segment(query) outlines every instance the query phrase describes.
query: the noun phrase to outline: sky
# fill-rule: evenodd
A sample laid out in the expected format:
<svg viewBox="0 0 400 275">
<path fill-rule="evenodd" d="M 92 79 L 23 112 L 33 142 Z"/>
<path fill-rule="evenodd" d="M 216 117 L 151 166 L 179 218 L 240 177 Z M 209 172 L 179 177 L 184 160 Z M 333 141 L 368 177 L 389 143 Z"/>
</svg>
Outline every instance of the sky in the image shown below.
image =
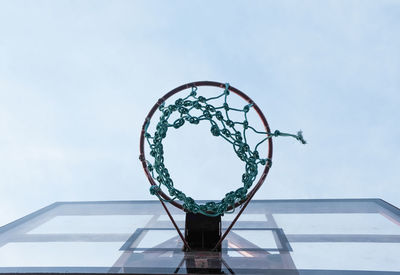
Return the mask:
<svg viewBox="0 0 400 275">
<path fill-rule="evenodd" d="M 161 96 L 184 83 L 201 80 L 227 82 L 249 95 L 263 111 L 272 129 L 290 132 L 303 130 L 307 146 L 287 138 L 274 138 L 273 167 L 255 199 L 364 198 L 381 198 L 400 207 L 399 169 L 400 161 L 400 110 L 400 1 L 394 1 L 174 1 L 37 1 L 1 0 L 0 8 L 0 226 L 56 201 L 107 200 L 141 200 L 156 199 L 149 194 L 149 185 L 138 158 L 140 128 L 148 111 Z M 166 139 L 165 157 L 173 178 L 184 192 L 197 199 L 221 199 L 225 193 L 240 185 L 243 164 L 235 158 L 231 148 L 213 137 L 206 127 L 188 127 L 171 132 Z"/>
</svg>

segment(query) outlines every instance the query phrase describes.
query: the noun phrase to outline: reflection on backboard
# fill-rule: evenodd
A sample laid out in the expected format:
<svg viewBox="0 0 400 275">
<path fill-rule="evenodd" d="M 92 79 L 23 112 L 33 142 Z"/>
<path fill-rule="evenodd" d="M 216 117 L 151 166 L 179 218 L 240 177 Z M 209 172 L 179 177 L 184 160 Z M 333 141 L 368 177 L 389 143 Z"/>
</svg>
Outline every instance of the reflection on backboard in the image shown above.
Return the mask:
<svg viewBox="0 0 400 275">
<path fill-rule="evenodd" d="M 246 274 L 349 274 L 369 271 L 379 274 L 400 271 L 400 210 L 380 199 L 335 199 L 331 200 L 253 200 L 224 241 L 220 252 L 199 251 L 191 252 L 184 252 L 182 242 L 158 201 L 58 202 L 0 228 L 0 273 L 123 273 L 184 274 L 189 273 Z M 181 210 L 169 207 L 183 233 L 185 222 Z M 233 215 L 226 214 L 222 218 L 222 232 L 229 225 Z"/>
</svg>

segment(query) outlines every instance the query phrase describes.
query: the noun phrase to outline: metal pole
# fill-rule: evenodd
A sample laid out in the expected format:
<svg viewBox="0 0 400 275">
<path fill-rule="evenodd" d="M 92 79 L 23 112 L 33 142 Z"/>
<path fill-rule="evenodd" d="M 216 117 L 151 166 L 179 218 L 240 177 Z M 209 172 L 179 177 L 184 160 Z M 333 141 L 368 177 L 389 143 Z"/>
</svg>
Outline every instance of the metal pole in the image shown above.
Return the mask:
<svg viewBox="0 0 400 275">
<path fill-rule="evenodd" d="M 167 208 L 165 204 L 162 200 L 163 199 L 159 199 L 161 203 L 168 215 L 170 219 L 178 233 L 183 242 L 185 247 L 186 247 L 187 251 L 190 251 L 191 249 L 190 247 L 184 238 L 184 237 L 178 227 L 175 221 Z"/>
</svg>

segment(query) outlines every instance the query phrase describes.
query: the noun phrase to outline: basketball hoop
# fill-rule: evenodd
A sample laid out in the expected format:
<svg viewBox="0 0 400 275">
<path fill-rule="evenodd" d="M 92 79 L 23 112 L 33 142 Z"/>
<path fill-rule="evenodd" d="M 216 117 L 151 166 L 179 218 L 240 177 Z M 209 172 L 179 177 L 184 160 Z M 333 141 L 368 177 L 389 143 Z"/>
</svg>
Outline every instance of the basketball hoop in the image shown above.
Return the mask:
<svg viewBox="0 0 400 275">
<path fill-rule="evenodd" d="M 275 131 L 271 133 L 267 120 L 257 105 L 244 93 L 228 84 L 208 81 L 202 81 L 185 84 L 174 89 L 159 99 L 150 111 L 146 118 L 142 128 L 140 142 L 140 158 L 146 175 L 151 185 L 150 192 L 164 202 L 169 202 L 175 206 L 187 212 L 198 213 L 211 217 L 220 216 L 226 213 L 232 213 L 234 209 L 253 197 L 263 183 L 272 164 L 272 137 L 281 136 L 292 136 L 305 144 L 301 132 L 295 135 Z M 239 159 L 245 163 L 245 171 L 242 177 L 243 186 L 226 194 L 224 198 L 217 202 L 211 201 L 201 205 L 174 186 L 168 170 L 164 164 L 164 153 L 162 141 L 166 136 L 169 129 L 178 129 L 188 123 L 196 125 L 203 121 L 209 122 L 211 134 L 232 144 L 235 152 Z M 262 122 L 265 131 L 258 131 L 249 124 L 247 114 L 251 108 L 255 110 Z M 198 89 L 203 86 L 211 86 L 224 90 L 214 97 L 206 98 L 198 93 Z M 231 91 L 244 99 L 247 103 L 239 109 L 230 106 L 228 100 Z M 253 148 L 246 142 L 246 131 L 252 131 L 263 137 Z M 148 132 L 150 122 L 157 109 L 162 112 L 155 131 L 153 135 Z M 188 95 L 178 99 L 172 104 L 166 106 L 166 100 L 175 94 L 189 90 Z M 267 154 L 266 158 L 261 158 L 257 149 L 263 142 L 267 142 Z M 229 112 L 239 112 L 243 114 L 243 121 L 232 121 L 229 116 Z M 154 160 L 153 164 L 146 159 L 144 149 L 145 142 L 149 145 L 150 153 Z M 258 174 L 258 165 L 266 166 L 263 171 L 257 183 L 252 186 Z M 223 98 L 223 104 L 215 107 L 212 102 Z M 169 121 L 172 114 L 179 114 L 178 118 L 173 121 Z M 194 111 L 201 112 L 200 116 L 193 115 Z M 162 186 L 168 189 L 168 195 L 163 191 Z"/>
</svg>

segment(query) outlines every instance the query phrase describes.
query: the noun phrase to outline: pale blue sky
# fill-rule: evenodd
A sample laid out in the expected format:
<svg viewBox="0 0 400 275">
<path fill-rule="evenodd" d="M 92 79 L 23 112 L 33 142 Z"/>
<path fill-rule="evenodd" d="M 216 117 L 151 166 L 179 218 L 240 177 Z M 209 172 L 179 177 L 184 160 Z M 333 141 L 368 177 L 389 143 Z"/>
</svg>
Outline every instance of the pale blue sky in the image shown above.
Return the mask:
<svg viewBox="0 0 400 275">
<path fill-rule="evenodd" d="M 265 113 L 272 129 L 294 132 L 301 128 L 309 144 L 303 147 L 295 141 L 287 139 L 274 139 L 274 164 L 265 184 L 257 195 L 257 199 L 294 198 L 342 198 L 379 197 L 399 206 L 400 131 L 398 122 L 400 117 L 400 1 L 124 1 L 11 1 L 0 1 L 0 226 L 55 201 L 153 199 L 148 193 L 148 184 L 138 160 L 138 147 L 140 127 L 147 112 L 160 96 L 183 83 L 199 80 L 229 82 L 252 97 Z M 213 168 L 213 163 L 225 161 L 224 153 L 206 161 L 197 159 L 198 163 L 209 163 L 196 170 L 177 168 L 171 176 L 189 181 L 183 190 L 195 197 L 216 199 L 232 189 L 230 167 L 236 167 L 237 159 L 229 159 L 221 168 L 227 175 Z M 221 147 L 212 140 L 210 132 L 204 132 L 204 137 L 193 140 L 197 148 L 208 147 L 208 155 Z M 178 155 L 181 144 L 177 136 L 171 136 L 169 158 L 173 166 L 183 158 Z M 179 133 L 180 138 L 190 137 L 190 128 Z M 228 178 L 217 187 L 211 180 Z"/>
</svg>

